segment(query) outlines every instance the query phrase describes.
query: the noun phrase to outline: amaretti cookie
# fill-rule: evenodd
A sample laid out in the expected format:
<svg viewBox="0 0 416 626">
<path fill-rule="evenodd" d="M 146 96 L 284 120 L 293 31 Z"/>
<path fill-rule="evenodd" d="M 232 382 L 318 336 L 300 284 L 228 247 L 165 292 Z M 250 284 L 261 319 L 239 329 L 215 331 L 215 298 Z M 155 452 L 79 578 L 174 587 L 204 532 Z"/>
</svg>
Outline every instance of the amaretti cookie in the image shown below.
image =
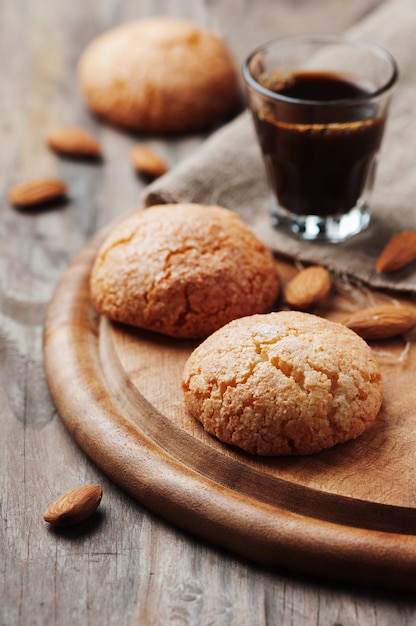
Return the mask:
<svg viewBox="0 0 416 626">
<path fill-rule="evenodd" d="M 235 213 L 221 207 L 196 204 L 171 204 L 154 206 L 134 213 L 115 228 L 100 248 L 91 272 L 91 295 L 93 303 L 99 312 L 114 320 L 175 337 L 188 338 L 205 337 L 234 318 L 269 310 L 279 294 L 279 278 L 275 261 L 271 253 Z"/>
<path fill-rule="evenodd" d="M 257 455 L 303 455 L 312 454 L 357 437 L 374 422 L 381 406 L 383 391 L 380 370 L 369 346 L 356 334 L 342 325 L 308 313 L 284 311 L 260 315 L 255 315 L 232 321 L 209 337 L 194 350 L 184 367 L 183 386 L 185 402 L 190 413 L 203 424 L 205 430 L 222 441 Z"/>
<path fill-rule="evenodd" d="M 78 68 L 79 84 L 87 104 L 94 113 L 119 126 L 143 131 L 158 132 L 180 132 L 197 130 L 210 125 L 231 112 L 237 106 L 240 96 L 238 73 L 229 51 L 223 40 L 210 30 L 202 28 L 190 21 L 161 16 L 124 23 L 101 34 L 90 43 L 82 53 Z"/>
</svg>

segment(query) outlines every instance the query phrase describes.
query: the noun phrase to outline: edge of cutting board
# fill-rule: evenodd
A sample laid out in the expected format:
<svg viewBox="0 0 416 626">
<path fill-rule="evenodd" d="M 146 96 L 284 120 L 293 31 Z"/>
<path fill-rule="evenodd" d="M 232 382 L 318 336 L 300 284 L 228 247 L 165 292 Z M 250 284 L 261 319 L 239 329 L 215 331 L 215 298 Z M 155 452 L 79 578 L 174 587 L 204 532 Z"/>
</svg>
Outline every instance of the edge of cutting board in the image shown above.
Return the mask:
<svg viewBox="0 0 416 626">
<path fill-rule="evenodd" d="M 63 276 L 48 307 L 44 331 L 44 367 L 50 391 L 59 413 L 72 436 L 89 457 L 117 484 L 134 498 L 168 521 L 197 536 L 255 562 L 339 581 L 407 591 L 416 591 L 416 529 L 414 509 L 378 504 L 374 507 L 359 499 L 338 497 L 284 481 L 273 483 L 283 489 L 274 502 L 241 485 L 235 486 L 231 478 L 219 479 L 212 462 L 220 459 L 217 449 L 207 449 L 211 470 L 194 457 L 189 433 L 184 433 L 185 444 L 179 444 L 180 431 L 143 396 L 124 373 L 115 356 L 101 346 L 106 326 L 91 305 L 89 294 L 89 273 L 98 248 L 108 231 L 109 226 L 90 240 L 72 262 Z M 405 533 L 377 529 L 377 516 L 409 514 Z M 119 371 L 119 380 L 109 385 L 106 360 L 110 355 Z M 342 512 L 352 507 L 362 516 L 363 524 L 350 524 Z M 231 455 L 224 458 L 224 470 L 235 465 L 237 475 L 241 468 Z M 149 430 L 140 426 L 152 420 L 160 426 Z M 172 429 L 171 442 L 165 434 L 158 436 L 163 428 Z M 298 507 L 290 505 L 291 498 L 305 500 Z M 194 445 L 202 453 L 205 444 L 198 440 Z M 318 512 L 329 503 L 332 513 Z M 256 473 L 250 469 L 247 475 L 256 480 Z M 366 521 L 366 511 L 370 513 L 370 522 Z"/>
</svg>

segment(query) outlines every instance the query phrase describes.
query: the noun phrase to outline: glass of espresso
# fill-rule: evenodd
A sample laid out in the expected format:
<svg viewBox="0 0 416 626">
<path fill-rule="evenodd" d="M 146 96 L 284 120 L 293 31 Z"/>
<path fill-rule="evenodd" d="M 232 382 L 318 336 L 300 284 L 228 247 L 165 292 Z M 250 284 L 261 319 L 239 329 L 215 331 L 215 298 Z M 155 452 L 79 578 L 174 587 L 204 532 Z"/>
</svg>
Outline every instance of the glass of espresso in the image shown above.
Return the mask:
<svg viewBox="0 0 416 626">
<path fill-rule="evenodd" d="M 391 95 L 398 76 L 396 63 L 388 52 L 370 43 L 334 36 L 314 36 L 280 39 L 263 45 L 250 54 L 243 68 L 248 104 L 251 111 L 264 160 L 270 192 L 272 224 L 277 228 L 305 240 L 322 240 L 330 242 L 340 242 L 364 230 L 370 222 L 370 198 Z"/>
</svg>

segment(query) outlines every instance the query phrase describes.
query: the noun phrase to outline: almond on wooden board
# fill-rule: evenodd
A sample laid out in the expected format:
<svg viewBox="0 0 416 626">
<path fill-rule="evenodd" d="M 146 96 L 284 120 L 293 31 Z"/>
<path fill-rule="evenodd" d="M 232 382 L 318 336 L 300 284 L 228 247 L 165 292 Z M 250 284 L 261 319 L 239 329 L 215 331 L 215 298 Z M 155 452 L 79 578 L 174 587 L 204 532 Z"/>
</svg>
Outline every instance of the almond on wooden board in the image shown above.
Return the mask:
<svg viewBox="0 0 416 626">
<path fill-rule="evenodd" d="M 48 507 L 43 516 L 44 520 L 49 523 L 56 526 L 64 526 L 76 524 L 85 520 L 93 514 L 100 504 L 102 496 L 102 487 L 97 484 L 89 484 L 77 487 L 64 494 Z"/>
<path fill-rule="evenodd" d="M 29 181 L 12 186 L 8 191 L 7 195 L 9 202 L 13 205 L 26 208 L 49 202 L 67 194 L 67 185 L 62 181 L 56 178 L 42 178 Z"/>
<path fill-rule="evenodd" d="M 410 308 L 405 306 L 396 306 L 392 304 L 384 304 L 358 310 L 342 322 L 348 327 L 353 330 L 364 339 L 374 340 L 381 339 L 385 339 L 400 335 L 410 330 L 416 323 L 416 312 Z"/>
<path fill-rule="evenodd" d="M 416 259 L 416 231 L 402 231 L 393 236 L 382 251 L 376 262 L 376 268 L 378 272 L 388 272 L 398 270 L 407 265 Z"/>
<path fill-rule="evenodd" d="M 140 173 L 151 178 L 156 178 L 167 172 L 168 168 L 164 160 L 160 157 L 152 150 L 148 146 L 141 144 L 137 144 L 132 149 L 130 153 L 130 159 L 134 169 L 139 173 Z"/>
<path fill-rule="evenodd" d="M 304 310 L 309 308 L 325 299 L 328 295 L 331 289 L 332 283 L 330 273 L 323 266 L 311 266 L 300 271 L 287 285 L 285 291 L 285 301 L 291 306 L 298 309 Z"/>
<path fill-rule="evenodd" d="M 81 157 L 96 158 L 101 156 L 101 148 L 99 143 L 95 137 L 89 132 L 81 128 L 73 126 L 61 126 L 49 132 L 46 138 L 47 143 L 50 148 L 59 153 L 74 157 Z"/>
</svg>

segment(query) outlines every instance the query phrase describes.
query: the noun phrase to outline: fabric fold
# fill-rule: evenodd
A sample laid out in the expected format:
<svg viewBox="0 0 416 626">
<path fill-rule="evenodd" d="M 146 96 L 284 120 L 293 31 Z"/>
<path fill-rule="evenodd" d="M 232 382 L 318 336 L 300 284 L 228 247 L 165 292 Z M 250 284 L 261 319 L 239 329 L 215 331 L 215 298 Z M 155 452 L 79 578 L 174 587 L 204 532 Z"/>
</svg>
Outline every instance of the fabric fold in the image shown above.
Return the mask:
<svg viewBox="0 0 416 626">
<path fill-rule="evenodd" d="M 416 262 L 394 273 L 380 275 L 375 269 L 376 259 L 384 246 L 394 233 L 404 230 L 416 230 L 416 120 L 414 98 L 416 79 L 416 0 L 389 0 L 346 32 L 349 36 L 368 40 L 385 48 L 395 57 L 399 67 L 399 81 L 394 94 L 379 163 L 375 187 L 372 198 L 372 221 L 367 230 L 341 244 L 312 243 L 299 241 L 272 228 L 268 211 L 268 194 L 263 163 L 250 114 L 246 111 L 210 136 L 195 152 L 181 162 L 165 175 L 147 187 L 144 192 L 144 202 L 146 206 L 159 203 L 196 202 L 206 204 L 218 204 L 237 212 L 265 243 L 276 253 L 300 262 L 322 264 L 335 273 L 357 279 L 374 288 L 384 288 L 416 294 Z"/>
</svg>

